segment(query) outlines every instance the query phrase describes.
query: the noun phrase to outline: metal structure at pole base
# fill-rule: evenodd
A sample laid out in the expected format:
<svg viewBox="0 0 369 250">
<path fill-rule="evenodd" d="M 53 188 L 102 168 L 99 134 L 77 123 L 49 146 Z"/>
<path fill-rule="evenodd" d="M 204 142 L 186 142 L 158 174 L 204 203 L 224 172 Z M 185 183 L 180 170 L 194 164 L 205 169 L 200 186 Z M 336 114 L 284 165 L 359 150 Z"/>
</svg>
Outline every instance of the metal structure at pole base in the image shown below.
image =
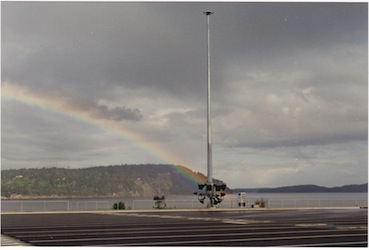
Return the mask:
<svg viewBox="0 0 369 250">
<path fill-rule="evenodd" d="M 198 183 L 198 187 L 200 191 L 201 190 L 200 192 L 196 192 L 193 194 L 198 195 L 198 200 L 202 203 L 204 204 L 206 199 L 207 201 L 207 207 L 209 208 L 213 208 L 219 204 L 223 201 L 225 194 L 226 184 L 222 182 L 213 183 L 209 183 L 207 182 L 203 184 Z"/>
</svg>

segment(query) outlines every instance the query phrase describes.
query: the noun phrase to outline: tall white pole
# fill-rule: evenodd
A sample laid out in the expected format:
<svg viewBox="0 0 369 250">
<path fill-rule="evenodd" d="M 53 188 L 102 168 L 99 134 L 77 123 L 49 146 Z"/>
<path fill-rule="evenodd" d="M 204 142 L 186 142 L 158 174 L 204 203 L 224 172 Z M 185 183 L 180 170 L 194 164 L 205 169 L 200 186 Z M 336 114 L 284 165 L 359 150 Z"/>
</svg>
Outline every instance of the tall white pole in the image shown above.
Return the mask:
<svg viewBox="0 0 369 250">
<path fill-rule="evenodd" d="M 205 11 L 204 14 L 206 14 L 207 18 L 207 182 L 212 186 L 213 182 L 212 161 L 212 137 L 211 116 L 211 90 L 210 69 L 210 15 L 214 13 L 215 12 L 209 11 Z M 213 193 L 213 189 L 211 192 Z"/>
</svg>

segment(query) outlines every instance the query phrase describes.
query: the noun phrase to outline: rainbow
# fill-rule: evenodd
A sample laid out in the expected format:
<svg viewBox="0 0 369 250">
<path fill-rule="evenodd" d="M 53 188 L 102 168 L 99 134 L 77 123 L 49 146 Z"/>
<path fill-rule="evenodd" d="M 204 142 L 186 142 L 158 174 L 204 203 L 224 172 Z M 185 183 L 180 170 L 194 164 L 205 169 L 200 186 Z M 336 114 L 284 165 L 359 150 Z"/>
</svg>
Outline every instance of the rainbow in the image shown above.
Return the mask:
<svg viewBox="0 0 369 250">
<path fill-rule="evenodd" d="M 3 82 L 1 88 L 1 97 L 7 99 L 11 99 L 28 105 L 35 106 L 48 111 L 72 118 L 73 119 L 98 128 L 105 132 L 115 135 L 121 138 L 157 159 L 166 163 L 172 166 L 183 176 L 190 181 L 198 183 L 202 181 L 202 178 L 197 174 L 191 170 L 185 167 L 180 167 L 180 165 L 173 165 L 185 162 L 168 150 L 155 144 L 148 142 L 144 136 L 129 129 L 116 122 L 104 119 L 76 105 L 71 104 L 61 100 L 56 96 L 47 96 L 43 94 L 32 91 L 28 89 L 9 82 Z"/>
</svg>

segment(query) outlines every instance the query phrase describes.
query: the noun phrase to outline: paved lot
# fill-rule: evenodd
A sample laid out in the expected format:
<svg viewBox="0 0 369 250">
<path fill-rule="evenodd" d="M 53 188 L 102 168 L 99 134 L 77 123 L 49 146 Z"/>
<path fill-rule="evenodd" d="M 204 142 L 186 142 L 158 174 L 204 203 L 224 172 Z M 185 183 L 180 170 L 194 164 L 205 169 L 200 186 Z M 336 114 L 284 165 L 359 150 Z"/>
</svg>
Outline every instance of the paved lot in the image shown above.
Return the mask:
<svg viewBox="0 0 369 250">
<path fill-rule="evenodd" d="M 343 246 L 367 246 L 367 209 L 336 209 L 276 210 L 267 209 L 263 210 L 223 211 L 186 211 L 144 212 L 132 211 L 128 213 L 124 212 L 78 213 L 40 213 L 18 214 L 2 214 L 1 223 L 3 234 L 35 246 L 297 246 L 328 246 L 332 247 Z"/>
</svg>

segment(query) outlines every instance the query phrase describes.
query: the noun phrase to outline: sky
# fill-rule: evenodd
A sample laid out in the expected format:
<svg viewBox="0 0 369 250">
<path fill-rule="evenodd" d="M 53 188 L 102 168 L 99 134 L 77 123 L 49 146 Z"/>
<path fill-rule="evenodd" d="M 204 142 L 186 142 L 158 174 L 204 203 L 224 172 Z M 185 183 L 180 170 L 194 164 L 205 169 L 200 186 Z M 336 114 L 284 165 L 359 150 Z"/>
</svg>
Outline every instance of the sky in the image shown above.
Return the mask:
<svg viewBox="0 0 369 250">
<path fill-rule="evenodd" d="M 366 183 L 368 177 L 368 3 L 215 2 L 1 2 L 1 169 L 54 167 L 80 168 L 121 164 L 162 163 L 178 164 L 206 174 L 207 170 L 207 49 L 206 17 L 202 12 L 209 9 L 215 12 L 210 18 L 210 50 L 211 66 L 213 177 L 225 181 L 230 188 L 249 187 L 274 187 L 305 184 L 312 184 L 330 187 Z"/>
</svg>

